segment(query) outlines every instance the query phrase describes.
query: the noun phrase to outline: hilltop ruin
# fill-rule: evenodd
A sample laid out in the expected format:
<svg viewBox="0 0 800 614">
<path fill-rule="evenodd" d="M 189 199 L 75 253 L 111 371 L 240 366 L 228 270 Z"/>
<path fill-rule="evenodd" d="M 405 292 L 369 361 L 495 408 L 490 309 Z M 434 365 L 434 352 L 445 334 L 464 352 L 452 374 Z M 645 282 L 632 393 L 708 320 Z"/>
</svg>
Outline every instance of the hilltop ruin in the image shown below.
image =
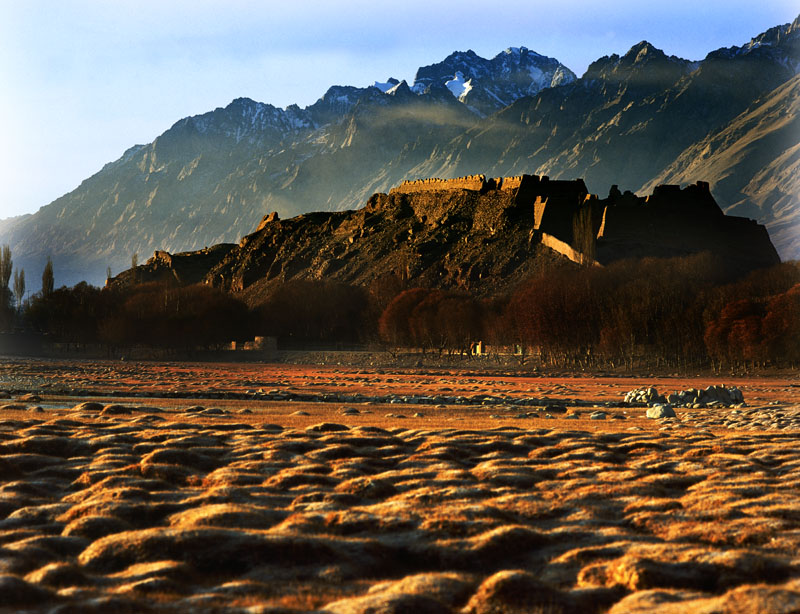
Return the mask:
<svg viewBox="0 0 800 614">
<path fill-rule="evenodd" d="M 760 267 L 776 264 L 779 259 L 764 227 L 753 220 L 725 215 L 711 194 L 708 183 L 701 181 L 682 189 L 679 185 L 659 185 L 650 196 L 641 197 L 629 192 L 621 193 L 615 185 L 605 200 L 589 193 L 583 180 L 550 180 L 547 176 L 525 175 L 510 177 L 488 178 L 482 174 L 452 179 L 430 179 L 406 181 L 388 193 L 414 195 L 469 190 L 485 195 L 495 191 L 506 193 L 515 205 L 527 207 L 533 214 L 533 229 L 541 234 L 541 241 L 574 261 L 584 263 L 591 259 L 599 264 L 622 258 L 666 257 L 706 250 L 724 253 L 748 266 Z"/>
<path fill-rule="evenodd" d="M 526 175 L 496 178 L 474 175 L 460 178 L 407 181 L 385 193 L 374 194 L 361 210 L 312 213 L 281 221 L 275 213 L 265 216 L 254 233 L 244 237 L 239 244 L 170 256 L 163 251 L 138 268 L 136 280 L 171 278 L 183 283 L 207 283 L 255 297 L 268 293 L 271 286 L 290 279 L 323 279 L 366 286 L 393 277 L 406 284 L 466 289 L 484 295 L 508 289 L 536 270 L 566 260 L 582 265 L 600 266 L 624 258 L 671 257 L 710 252 L 726 261 L 733 269 L 744 272 L 780 262 L 765 228 L 752 220 L 724 215 L 704 181 L 687 187 L 659 185 L 650 196 L 642 197 L 613 188 L 605 199 L 589 193 L 583 180 L 551 180 L 546 176 Z M 125 283 L 127 272 L 119 276 L 113 283 Z"/>
</svg>

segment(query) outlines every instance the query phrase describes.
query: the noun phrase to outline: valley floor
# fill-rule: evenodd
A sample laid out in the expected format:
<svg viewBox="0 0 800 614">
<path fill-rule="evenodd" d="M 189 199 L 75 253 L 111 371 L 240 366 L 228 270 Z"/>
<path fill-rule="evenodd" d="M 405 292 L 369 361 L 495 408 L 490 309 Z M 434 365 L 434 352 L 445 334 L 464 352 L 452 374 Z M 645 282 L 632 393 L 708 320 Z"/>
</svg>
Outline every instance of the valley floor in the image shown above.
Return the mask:
<svg viewBox="0 0 800 614">
<path fill-rule="evenodd" d="M 456 370 L 402 370 L 284 365 L 155 363 L 8 359 L 0 364 L 0 447 L 0 612 L 86 612 L 419 613 L 552 613 L 795 612 L 800 610 L 800 461 L 800 381 L 799 377 L 742 379 L 541 377 Z M 646 419 L 645 407 L 622 404 L 625 391 L 651 385 L 665 393 L 723 383 L 738 386 L 745 396 L 746 407 L 676 409 L 676 419 Z"/>
</svg>

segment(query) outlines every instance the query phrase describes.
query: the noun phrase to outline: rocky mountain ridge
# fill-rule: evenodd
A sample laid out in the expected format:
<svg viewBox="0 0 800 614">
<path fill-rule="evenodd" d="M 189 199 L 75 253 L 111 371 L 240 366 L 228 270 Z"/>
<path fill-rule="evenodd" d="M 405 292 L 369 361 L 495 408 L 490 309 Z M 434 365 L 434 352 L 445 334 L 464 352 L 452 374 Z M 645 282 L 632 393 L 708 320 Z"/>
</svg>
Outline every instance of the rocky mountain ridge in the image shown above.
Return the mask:
<svg viewBox="0 0 800 614">
<path fill-rule="evenodd" d="M 276 210 L 284 219 L 309 211 L 351 209 L 406 179 L 435 176 L 447 178 L 479 173 L 503 177 L 535 172 L 557 178 L 584 177 L 590 191 L 604 195 L 613 183 L 635 191 L 646 191 L 688 150 L 733 124 L 752 107 L 774 97 L 776 106 L 792 104 L 780 89 L 798 73 L 800 29 L 797 21 L 762 33 L 743 46 L 711 52 L 699 63 L 670 56 L 643 41 L 624 54 L 599 58 L 579 80 L 556 61 L 523 48 L 510 49 L 487 61 L 470 52 L 456 52 L 438 64 L 420 68 L 412 85 L 394 79 L 366 88 L 333 86 L 313 106 L 281 108 L 241 98 L 222 109 L 180 120 L 150 144 L 134 146 L 71 192 L 33 214 L 0 221 L 0 244 L 10 243 L 17 263 L 36 276 L 49 254 L 55 261 L 57 284 L 82 280 L 101 283 L 108 265 L 114 272 L 129 266 L 133 252 L 197 250 L 209 245 L 236 241 L 251 230 L 265 213 Z M 776 183 L 743 176 L 748 191 L 732 195 L 721 186 L 720 205 L 751 213 L 772 228 L 783 258 L 800 257 L 799 249 L 790 240 L 794 227 L 781 227 L 792 215 L 772 215 L 773 204 L 790 213 L 800 209 L 797 193 L 776 196 Z M 766 141 L 763 155 L 776 162 L 789 154 Z M 703 167 L 692 166 L 692 176 L 682 176 L 679 181 L 690 184 L 705 177 Z M 711 172 L 712 191 L 717 194 L 716 179 Z M 492 104 L 506 105 L 493 113 Z"/>
</svg>

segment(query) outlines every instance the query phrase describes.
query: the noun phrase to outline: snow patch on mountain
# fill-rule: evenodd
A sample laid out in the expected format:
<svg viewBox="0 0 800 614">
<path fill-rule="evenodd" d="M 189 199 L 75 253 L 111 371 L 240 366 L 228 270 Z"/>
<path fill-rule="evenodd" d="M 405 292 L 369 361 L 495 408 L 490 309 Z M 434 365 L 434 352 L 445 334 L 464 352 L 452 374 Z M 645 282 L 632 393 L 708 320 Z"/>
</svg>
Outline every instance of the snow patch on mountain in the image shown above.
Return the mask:
<svg viewBox="0 0 800 614">
<path fill-rule="evenodd" d="M 465 79 L 463 73 L 458 70 L 453 78 L 445 82 L 445 85 L 456 98 L 460 99 L 471 91 L 472 87 L 472 79 Z"/>
<path fill-rule="evenodd" d="M 398 79 L 393 78 L 390 78 L 385 82 L 374 81 L 373 86 L 384 93 L 386 93 L 396 87 L 400 83 Z"/>
</svg>

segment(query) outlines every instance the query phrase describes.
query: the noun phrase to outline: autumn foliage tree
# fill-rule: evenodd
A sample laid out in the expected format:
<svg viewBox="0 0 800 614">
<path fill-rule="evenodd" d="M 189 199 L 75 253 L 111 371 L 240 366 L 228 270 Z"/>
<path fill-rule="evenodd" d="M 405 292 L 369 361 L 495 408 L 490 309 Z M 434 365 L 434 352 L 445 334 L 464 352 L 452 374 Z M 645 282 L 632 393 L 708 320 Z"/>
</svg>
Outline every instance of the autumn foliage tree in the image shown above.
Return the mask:
<svg viewBox="0 0 800 614">
<path fill-rule="evenodd" d="M 378 322 L 378 330 L 381 338 L 385 343 L 395 346 L 409 346 L 418 347 L 424 350 L 431 349 L 454 351 L 466 353 L 472 341 L 481 340 L 484 322 L 482 305 L 472 297 L 466 294 L 425 288 L 413 288 L 402 292 L 386 307 Z"/>
<path fill-rule="evenodd" d="M 741 366 L 764 364 L 768 362 L 793 366 L 800 363 L 800 282 L 786 291 L 767 298 L 746 298 L 724 305 L 719 314 L 708 322 L 704 338 L 710 356 L 718 365 Z"/>
<path fill-rule="evenodd" d="M 771 357 L 782 357 L 782 362 L 793 367 L 800 365 L 800 282 L 788 290 L 771 298 L 767 304 L 765 315 L 762 322 L 762 331 L 765 355 Z"/>
<path fill-rule="evenodd" d="M 389 303 L 379 318 L 378 329 L 381 338 L 385 343 L 395 346 L 410 346 L 415 344 L 416 339 L 412 333 L 411 322 L 411 315 L 414 310 L 427 296 L 429 291 L 423 288 L 411 288 L 400 293 Z"/>
</svg>

